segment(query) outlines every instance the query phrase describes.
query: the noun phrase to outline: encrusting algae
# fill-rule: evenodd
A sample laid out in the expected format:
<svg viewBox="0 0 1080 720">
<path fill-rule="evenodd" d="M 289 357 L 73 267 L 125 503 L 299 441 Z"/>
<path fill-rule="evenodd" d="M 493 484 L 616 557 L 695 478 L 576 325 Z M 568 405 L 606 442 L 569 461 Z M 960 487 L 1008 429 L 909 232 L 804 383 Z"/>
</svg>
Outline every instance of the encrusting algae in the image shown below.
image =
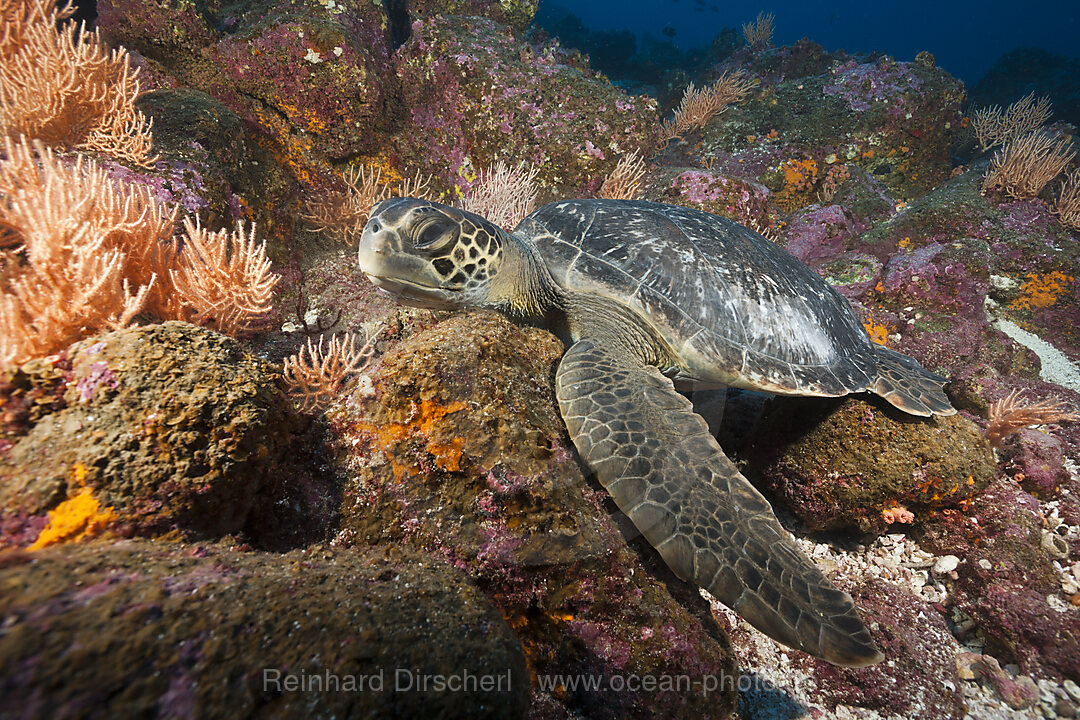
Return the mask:
<svg viewBox="0 0 1080 720">
<path fill-rule="evenodd" d="M 56 509 L 48 512 L 48 523 L 28 550 L 36 550 L 59 543 L 76 542 L 96 536 L 108 527 L 117 517 L 111 506 L 103 508 L 89 487 L 82 486 L 74 495 L 58 505 Z M 73 468 L 73 478 L 76 484 L 81 485 L 85 481 L 86 467 L 80 463 Z"/>
<path fill-rule="evenodd" d="M 432 434 L 436 427 L 445 416 L 459 411 L 465 408 L 465 403 L 457 401 L 442 405 L 425 398 L 418 404 L 413 404 L 413 411 L 408 422 L 383 424 L 378 425 L 364 421 L 357 423 L 355 430 L 368 434 L 376 440 L 377 448 L 385 453 L 391 462 L 395 478 L 400 482 L 410 474 L 421 472 L 421 468 L 415 465 L 409 467 L 398 462 L 392 450 L 400 443 L 414 437 L 431 438 L 426 445 L 426 450 L 433 458 L 436 466 L 444 470 L 454 472 L 460 470 L 460 462 L 465 439 L 456 436 L 445 443 L 435 439 Z"/>
</svg>

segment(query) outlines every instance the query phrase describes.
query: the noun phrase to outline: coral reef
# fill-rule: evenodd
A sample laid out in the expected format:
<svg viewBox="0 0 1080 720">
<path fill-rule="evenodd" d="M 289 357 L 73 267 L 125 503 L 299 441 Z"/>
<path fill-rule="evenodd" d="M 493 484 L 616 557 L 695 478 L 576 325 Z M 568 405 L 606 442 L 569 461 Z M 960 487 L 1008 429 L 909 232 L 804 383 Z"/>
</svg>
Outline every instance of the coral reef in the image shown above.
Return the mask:
<svg viewBox="0 0 1080 720">
<path fill-rule="evenodd" d="M 671 43 L 591 31 L 532 0 L 244 0 L 231 4 L 171 0 L 99 0 L 100 38 L 131 50 L 114 56 L 106 86 L 126 106 L 108 111 L 108 128 L 153 121 L 153 163 L 94 144 L 94 182 L 31 204 L 26 189 L 88 164 L 61 151 L 4 152 L 7 184 L 0 188 L 0 291 L 75 288 L 7 313 L 0 348 L 20 337 L 50 336 L 9 361 L 0 376 L 0 680 L 4 714 L 333 715 L 569 718 L 682 717 L 818 717 L 964 717 L 1069 717 L 1080 703 L 1080 424 L 1066 417 L 1080 406 L 1080 285 L 1075 163 L 1044 189 L 984 183 L 993 159 L 973 155 L 989 115 L 961 116 L 965 87 L 923 52 L 913 62 L 827 51 L 809 40 L 774 48 L 767 17 L 721 34 L 707 54 L 684 54 Z M 431 196 L 491 213 L 508 229 L 533 200 L 616 195 L 679 204 L 726 216 L 767 236 L 826 278 L 850 302 L 869 337 L 946 376 L 956 417 L 911 419 L 871 398 L 771 398 L 736 391 L 693 396 L 727 450 L 770 500 L 803 549 L 855 600 L 887 659 L 876 667 L 844 671 L 783 648 L 677 579 L 582 469 L 556 410 L 550 382 L 563 345 L 551 335 L 486 313 L 446 314 L 401 306 L 362 277 L 353 248 L 373 201 L 393 193 Z M 512 671 L 512 693 L 305 693 L 266 691 L 255 668 L 368 674 L 401 667 Z M 176 314 L 182 287 L 195 297 L 231 284 L 259 290 L 267 260 L 242 261 L 250 232 L 223 242 L 237 222 L 256 222 L 280 283 L 234 302 L 257 312 L 234 324 L 216 294 Z M 688 90 L 735 78 L 747 84 L 725 110 L 659 147 L 661 124 Z M 1016 80 L 1036 53 L 1021 50 L 1004 59 L 993 82 L 975 90 L 980 105 L 1022 102 L 1040 122 L 1046 116 Z M 191 265 L 182 283 L 169 274 L 184 265 L 141 262 L 171 250 L 250 277 L 233 282 Z M 1058 118 L 1076 116 L 1070 77 L 1045 78 Z M 632 679 L 667 677 L 723 683 L 635 692 Z M 177 317 L 243 332 L 237 341 L 179 321 L 109 332 L 122 325 Z M 338 344 L 323 352 L 318 335 L 371 338 L 360 355 Z M 30 106 L 0 92 L 3 125 Z M 78 230 L 61 244 L 28 242 L 49 229 Z M 281 375 L 283 360 L 305 412 L 295 412 Z M 565 46 L 529 24 L 538 11 Z M 569 48 L 571 38 L 588 39 L 591 59 Z M 1058 139 L 1076 134 L 1059 123 L 1045 129 Z M 54 274 L 29 272 L 49 255 Z M 53 334 L 50 316 L 76 318 Z M 1056 139 L 1059 162 L 1076 149 Z M 603 691 L 575 683 L 596 677 Z"/>
</svg>

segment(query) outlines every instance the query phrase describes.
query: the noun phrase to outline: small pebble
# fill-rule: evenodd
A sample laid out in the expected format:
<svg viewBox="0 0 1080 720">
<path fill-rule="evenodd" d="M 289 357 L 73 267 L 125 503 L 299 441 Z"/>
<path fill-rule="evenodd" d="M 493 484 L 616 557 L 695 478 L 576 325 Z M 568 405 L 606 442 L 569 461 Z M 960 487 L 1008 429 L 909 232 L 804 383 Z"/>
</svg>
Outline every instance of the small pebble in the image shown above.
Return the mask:
<svg viewBox="0 0 1080 720">
<path fill-rule="evenodd" d="M 1080 703 L 1080 686 L 1074 681 L 1070 679 L 1065 679 L 1062 686 L 1065 691 L 1074 702 Z"/>
<path fill-rule="evenodd" d="M 958 567 L 959 559 L 956 555 L 947 555 L 936 560 L 933 566 L 933 572 L 938 575 L 944 574 L 954 570 Z"/>
<path fill-rule="evenodd" d="M 1060 559 L 1067 558 L 1069 550 L 1067 542 L 1060 536 L 1055 533 L 1049 532 L 1044 532 L 1042 536 L 1042 548 L 1052 557 Z"/>
</svg>

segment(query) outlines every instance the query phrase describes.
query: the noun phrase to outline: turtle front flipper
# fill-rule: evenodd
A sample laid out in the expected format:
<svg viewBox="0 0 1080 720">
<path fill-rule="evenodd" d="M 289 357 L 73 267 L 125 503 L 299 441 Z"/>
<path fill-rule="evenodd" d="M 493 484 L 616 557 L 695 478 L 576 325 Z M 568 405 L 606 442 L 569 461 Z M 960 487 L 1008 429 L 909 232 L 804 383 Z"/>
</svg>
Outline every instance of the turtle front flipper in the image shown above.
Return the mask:
<svg viewBox="0 0 1080 720">
<path fill-rule="evenodd" d="M 856 667 L 872 664 L 884 659 L 855 610 L 851 597 L 835 587 L 800 549 L 777 521 L 767 500 L 737 471 L 708 430 L 707 424 L 658 369 L 585 338 L 575 343 L 564 356 L 557 371 L 556 390 L 561 412 L 577 449 L 615 501 L 678 576 L 705 588 L 754 626 L 780 642 L 840 665 Z"/>
</svg>

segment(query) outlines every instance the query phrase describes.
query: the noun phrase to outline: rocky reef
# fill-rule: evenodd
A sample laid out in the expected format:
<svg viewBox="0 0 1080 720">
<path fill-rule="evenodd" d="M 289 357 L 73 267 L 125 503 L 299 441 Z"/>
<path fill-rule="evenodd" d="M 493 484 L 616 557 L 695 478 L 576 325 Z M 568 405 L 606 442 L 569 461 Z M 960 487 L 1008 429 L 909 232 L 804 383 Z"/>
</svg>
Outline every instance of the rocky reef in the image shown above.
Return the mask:
<svg viewBox="0 0 1080 720">
<path fill-rule="evenodd" d="M 336 460 L 347 480 L 341 527 L 334 544 L 358 545 L 387 542 L 410 546 L 444 558 L 471 576 L 517 631 L 534 676 L 595 676 L 608 691 L 596 693 L 538 687 L 535 697 L 536 717 L 562 717 L 578 713 L 609 718 L 720 716 L 735 703 L 732 687 L 708 690 L 707 678 L 736 677 L 726 636 L 698 599 L 687 603 L 683 584 L 656 565 L 655 557 L 644 562 L 622 537 L 618 523 L 603 494 L 586 481 L 556 409 L 551 379 L 563 348 L 558 339 L 543 331 L 517 328 L 499 314 L 461 314 L 407 341 L 385 356 L 373 375 L 370 398 L 339 407 L 329 415 L 340 442 Z M 660 689 L 643 702 L 641 694 L 620 686 L 629 677 L 686 677 L 694 691 Z"/>
<path fill-rule="evenodd" d="M 713 718 L 1076 717 L 1080 699 L 1080 424 L 1064 417 L 1080 403 L 1080 235 L 1052 212 L 1060 179 L 1025 201 L 982 187 L 991 153 L 976 155 L 964 87 L 925 52 L 913 61 L 826 51 L 808 39 L 787 47 L 732 46 L 694 66 L 699 88 L 736 70 L 757 81 L 747 96 L 699 127 L 661 143 L 659 124 L 679 98 L 669 87 L 653 98 L 613 83 L 582 55 L 531 27 L 536 0 L 247 0 L 238 3 L 99 0 L 102 37 L 132 50 L 159 159 L 148 168 L 99 157 L 112 179 L 140 186 L 216 228 L 254 219 L 281 276 L 271 330 L 238 340 L 187 323 L 143 324 L 83 339 L 62 351 L 0 372 L 0 717 L 123 715 L 285 717 Z M 355 251 L 298 219 L 364 167 L 390 185 L 426 175 L 428 192 L 450 203 L 469 193 L 496 162 L 534 166 L 538 198 L 595 197 L 620 160 L 637 151 L 646 163 L 638 197 L 707 210 L 758 230 L 816 271 L 848 299 L 869 337 L 945 376 L 956 416 L 914 419 L 873 398 L 790 398 L 724 391 L 692 398 L 732 458 L 770 501 L 802 547 L 856 603 L 887 660 L 871 668 L 844 670 L 780 646 L 671 573 L 588 473 L 557 414 L 552 378 L 564 346 L 554 335 L 487 312 L 446 313 L 402 307 L 375 289 L 357 267 Z M 302 413 L 285 391 L 280 362 L 307 342 L 347 330 L 374 337 L 371 360 L 329 406 Z M 399 669 L 413 678 L 477 677 L 462 690 L 395 688 Z M 327 674 L 368 683 L 363 691 L 325 692 Z M 1032 406 L 1061 410 L 1023 421 Z"/>
<path fill-rule="evenodd" d="M 130 539 L 3 556 L 0 606 L 9 627 L 0 639 L 0 686 L 5 698 L 5 714 L 16 709 L 20 717 L 108 717 L 141 713 L 170 716 L 297 717 L 310 711 L 309 697 L 317 695 L 320 712 L 387 714 L 415 717 L 428 713 L 457 718 L 521 716 L 529 701 L 529 684 L 521 645 L 506 622 L 465 577 L 442 560 L 396 547 L 376 547 L 346 552 L 317 548 L 271 556 L 209 544 L 190 545 Z M 457 693 L 435 692 L 434 677 L 453 678 L 456 672 L 462 689 Z M 480 689 L 482 678 L 491 678 L 492 687 Z"/>
</svg>

